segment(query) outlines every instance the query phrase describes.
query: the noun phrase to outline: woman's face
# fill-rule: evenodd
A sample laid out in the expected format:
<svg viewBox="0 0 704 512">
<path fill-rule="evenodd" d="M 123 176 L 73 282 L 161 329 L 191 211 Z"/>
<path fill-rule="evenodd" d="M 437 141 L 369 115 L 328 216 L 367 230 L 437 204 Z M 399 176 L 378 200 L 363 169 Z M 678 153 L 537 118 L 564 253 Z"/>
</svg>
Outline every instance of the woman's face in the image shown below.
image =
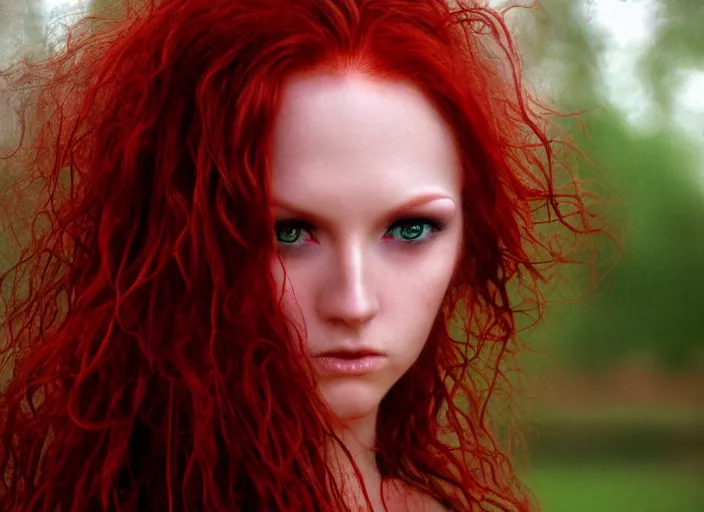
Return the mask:
<svg viewBox="0 0 704 512">
<path fill-rule="evenodd" d="M 460 188 L 460 160 L 449 128 L 427 99 L 410 84 L 375 80 L 356 74 L 341 75 L 309 74 L 293 78 L 285 88 L 282 108 L 276 122 L 273 139 L 272 185 L 277 241 L 286 277 L 279 261 L 273 263 L 273 271 L 285 291 L 285 305 L 304 331 L 322 396 L 340 420 L 347 422 L 375 414 L 382 398 L 420 356 L 454 271 L 461 245 L 462 227 Z"/>
</svg>

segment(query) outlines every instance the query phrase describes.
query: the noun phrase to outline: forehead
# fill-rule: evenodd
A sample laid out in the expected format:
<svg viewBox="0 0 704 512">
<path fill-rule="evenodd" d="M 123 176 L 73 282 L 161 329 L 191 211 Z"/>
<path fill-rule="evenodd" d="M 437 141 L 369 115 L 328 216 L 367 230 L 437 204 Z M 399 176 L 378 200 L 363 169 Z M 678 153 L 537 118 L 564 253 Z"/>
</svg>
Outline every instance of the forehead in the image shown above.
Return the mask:
<svg viewBox="0 0 704 512">
<path fill-rule="evenodd" d="M 460 164 L 452 132 L 440 114 L 419 90 L 409 83 L 377 80 L 358 74 L 335 75 L 310 74 L 294 77 L 285 85 L 282 106 L 274 127 L 272 151 L 272 187 L 275 197 L 283 197 L 287 200 L 316 206 L 344 208 L 346 204 L 358 209 L 371 202 L 394 202 L 414 193 L 456 193 L 459 188 Z"/>
</svg>

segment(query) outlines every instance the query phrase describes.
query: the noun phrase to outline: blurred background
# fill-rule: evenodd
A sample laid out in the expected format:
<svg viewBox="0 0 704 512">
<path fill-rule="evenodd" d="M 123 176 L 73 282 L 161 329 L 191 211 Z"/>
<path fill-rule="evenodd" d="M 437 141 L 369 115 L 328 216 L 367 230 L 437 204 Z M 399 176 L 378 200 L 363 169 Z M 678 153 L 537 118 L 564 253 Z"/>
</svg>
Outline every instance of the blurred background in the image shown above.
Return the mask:
<svg viewBox="0 0 704 512">
<path fill-rule="evenodd" d="M 599 210 L 608 220 L 619 246 L 607 242 L 596 246 L 596 266 L 567 269 L 563 279 L 548 296 L 552 300 L 541 326 L 525 333 L 524 340 L 531 349 L 524 360 L 525 435 L 530 463 L 520 471 L 548 512 L 704 512 L 704 0 L 542 0 L 542 9 L 513 9 L 506 15 L 522 49 L 529 87 L 561 112 L 580 112 L 579 118 L 567 117 L 559 121 L 593 162 L 582 161 L 581 177 L 600 195 Z M 0 0 L 0 67 L 20 57 L 59 51 L 64 29 L 90 9 L 97 14 L 109 12 L 109 0 Z"/>
<path fill-rule="evenodd" d="M 600 213 L 605 216 L 620 248 L 608 242 L 596 245 L 597 268 L 569 268 L 555 288 L 543 324 L 524 336 L 532 352 L 526 360 L 526 418 L 532 428 L 526 435 L 530 463 L 523 473 L 548 512 L 624 511 L 629 512 L 704 512 L 704 0 L 543 0 L 541 10 L 515 9 L 507 15 L 519 39 L 531 88 L 563 112 L 581 112 L 579 119 L 565 118 L 560 123 L 594 162 L 582 162 L 580 175 L 601 198 Z"/>
</svg>

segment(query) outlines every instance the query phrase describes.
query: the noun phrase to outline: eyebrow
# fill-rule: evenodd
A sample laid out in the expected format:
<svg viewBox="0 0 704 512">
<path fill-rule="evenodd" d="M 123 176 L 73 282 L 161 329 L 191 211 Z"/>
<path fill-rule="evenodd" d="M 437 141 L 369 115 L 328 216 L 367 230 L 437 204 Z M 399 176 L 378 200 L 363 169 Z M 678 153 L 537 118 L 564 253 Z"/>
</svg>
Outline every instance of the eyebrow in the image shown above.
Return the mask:
<svg viewBox="0 0 704 512">
<path fill-rule="evenodd" d="M 440 193 L 430 193 L 420 195 L 391 208 L 388 215 L 391 217 L 424 205 L 428 203 L 440 200 L 449 200 L 455 202 L 453 198 L 446 194 Z M 275 208 L 279 208 L 305 220 L 309 220 L 318 223 L 324 224 L 327 223 L 323 219 L 300 208 L 285 202 L 276 200 L 271 204 Z"/>
<path fill-rule="evenodd" d="M 400 212 L 418 207 L 434 201 L 446 199 L 445 200 L 455 201 L 448 195 L 439 193 L 431 193 L 429 194 L 424 194 L 414 198 L 396 207 L 392 208 L 392 212 Z"/>
</svg>

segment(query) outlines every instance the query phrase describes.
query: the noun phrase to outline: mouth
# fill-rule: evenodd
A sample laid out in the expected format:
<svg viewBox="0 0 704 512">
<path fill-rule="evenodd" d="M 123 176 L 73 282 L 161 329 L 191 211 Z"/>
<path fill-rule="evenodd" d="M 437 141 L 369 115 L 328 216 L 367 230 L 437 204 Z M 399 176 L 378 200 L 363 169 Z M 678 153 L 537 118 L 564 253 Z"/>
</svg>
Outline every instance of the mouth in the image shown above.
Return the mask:
<svg viewBox="0 0 704 512">
<path fill-rule="evenodd" d="M 319 354 L 314 357 L 315 364 L 322 375 L 333 376 L 360 376 L 375 372 L 382 368 L 384 364 L 384 358 L 381 353 L 370 350 L 335 350 Z"/>
<path fill-rule="evenodd" d="M 344 350 L 336 350 L 319 354 L 315 357 L 325 357 L 345 359 L 358 359 L 366 357 L 380 356 L 381 354 L 377 352 L 370 350 L 358 350 L 354 351 Z"/>
</svg>

